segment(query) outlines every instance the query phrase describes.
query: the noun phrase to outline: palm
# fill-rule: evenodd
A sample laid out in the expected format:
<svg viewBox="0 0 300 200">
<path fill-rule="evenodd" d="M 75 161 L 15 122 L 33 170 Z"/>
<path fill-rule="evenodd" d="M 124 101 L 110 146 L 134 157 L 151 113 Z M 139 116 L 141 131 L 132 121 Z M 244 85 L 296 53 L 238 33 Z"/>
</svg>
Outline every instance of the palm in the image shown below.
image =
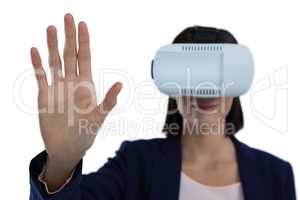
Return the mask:
<svg viewBox="0 0 300 200">
<path fill-rule="evenodd" d="M 97 132 L 103 123 L 106 116 L 116 103 L 116 98 L 121 88 L 121 83 L 117 83 L 112 86 L 107 93 L 102 103 L 97 105 L 95 89 L 91 74 L 91 67 L 89 43 L 89 36 L 86 24 L 82 21 L 79 25 L 78 41 L 79 47 L 77 52 L 76 41 L 76 30 L 72 16 L 68 14 L 65 17 L 65 29 L 66 41 L 64 51 L 64 76 L 61 75 L 62 70 L 62 66 L 57 46 L 57 35 L 55 27 L 49 26 L 47 30 L 47 37 L 49 53 L 49 65 L 51 69 L 51 86 L 48 85 L 46 76 L 41 61 L 39 54 L 36 48 L 32 48 L 31 53 L 32 63 L 36 72 L 39 89 L 38 102 L 40 127 L 45 146 L 48 154 L 57 155 L 63 154 L 65 156 L 76 154 L 83 154 L 93 143 Z"/>
</svg>

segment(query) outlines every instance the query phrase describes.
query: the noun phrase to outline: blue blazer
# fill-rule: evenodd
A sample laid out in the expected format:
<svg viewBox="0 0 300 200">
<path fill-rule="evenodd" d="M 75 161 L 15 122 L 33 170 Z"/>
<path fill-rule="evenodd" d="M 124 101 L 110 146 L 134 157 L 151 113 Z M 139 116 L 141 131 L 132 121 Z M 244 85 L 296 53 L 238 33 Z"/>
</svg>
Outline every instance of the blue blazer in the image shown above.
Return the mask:
<svg viewBox="0 0 300 200">
<path fill-rule="evenodd" d="M 37 180 L 47 156 L 45 150 L 32 159 L 29 166 L 30 172 L 30 200 L 39 200 L 51 199 L 72 200 L 178 200 L 179 196 L 181 167 L 181 148 L 179 135 L 169 135 L 165 138 L 143 139 L 132 141 L 126 140 L 121 144 L 114 157 L 109 158 L 105 164 L 97 171 L 86 175 L 82 175 L 82 159 L 78 164 L 71 180 L 61 191 L 53 195 L 48 195 L 43 184 Z M 234 136 L 230 136 L 235 146 L 238 162 L 240 177 L 245 200 L 296 200 L 293 170 L 289 163 L 271 154 L 251 147 L 241 142 Z"/>
</svg>

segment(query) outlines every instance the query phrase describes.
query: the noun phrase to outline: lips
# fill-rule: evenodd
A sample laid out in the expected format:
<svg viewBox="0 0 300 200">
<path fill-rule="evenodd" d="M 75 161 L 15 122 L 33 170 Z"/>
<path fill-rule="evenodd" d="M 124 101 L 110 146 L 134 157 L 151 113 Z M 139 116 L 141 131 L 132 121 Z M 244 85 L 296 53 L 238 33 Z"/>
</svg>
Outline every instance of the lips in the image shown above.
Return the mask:
<svg viewBox="0 0 300 200">
<path fill-rule="evenodd" d="M 193 105 L 197 105 L 195 106 L 203 110 L 210 110 L 214 109 L 219 105 L 214 102 L 202 102 L 204 101 L 195 100 L 195 104 Z"/>
</svg>

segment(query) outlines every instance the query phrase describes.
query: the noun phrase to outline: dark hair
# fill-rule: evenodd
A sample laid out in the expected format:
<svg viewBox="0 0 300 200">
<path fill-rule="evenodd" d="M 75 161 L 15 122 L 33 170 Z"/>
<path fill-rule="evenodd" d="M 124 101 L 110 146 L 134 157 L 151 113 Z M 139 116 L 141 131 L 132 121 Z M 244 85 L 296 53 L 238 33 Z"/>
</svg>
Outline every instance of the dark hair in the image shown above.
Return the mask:
<svg viewBox="0 0 300 200">
<path fill-rule="evenodd" d="M 222 29 L 218 29 L 213 27 L 207 27 L 194 25 L 185 29 L 176 36 L 172 43 L 238 43 L 232 34 L 226 30 Z M 183 118 L 178 109 L 176 100 L 169 97 L 168 101 L 167 114 L 164 126 L 162 132 L 173 135 L 174 134 L 181 134 L 183 127 Z M 239 97 L 234 97 L 233 100 L 231 109 L 226 117 L 225 134 L 226 136 L 236 134 L 239 130 L 243 128 L 244 122 L 242 109 Z M 175 124 L 179 128 L 178 131 L 174 131 L 171 127 Z"/>
</svg>

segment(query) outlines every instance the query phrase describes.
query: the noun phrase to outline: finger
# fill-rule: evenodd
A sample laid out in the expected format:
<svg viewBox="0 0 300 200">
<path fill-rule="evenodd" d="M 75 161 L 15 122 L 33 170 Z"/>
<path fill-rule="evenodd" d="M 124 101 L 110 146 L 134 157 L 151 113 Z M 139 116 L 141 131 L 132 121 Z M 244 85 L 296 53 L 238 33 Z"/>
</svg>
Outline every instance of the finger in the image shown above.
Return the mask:
<svg viewBox="0 0 300 200">
<path fill-rule="evenodd" d="M 35 71 L 35 74 L 38 85 L 39 91 L 44 91 L 48 86 L 48 84 L 46 74 L 42 66 L 42 64 L 40 56 L 38 51 L 37 48 L 33 47 L 30 51 L 31 57 L 31 61 Z"/>
<path fill-rule="evenodd" d="M 98 117 L 103 118 L 105 118 L 107 115 L 113 108 L 117 103 L 117 97 L 123 86 L 121 82 L 116 82 L 108 91 L 105 96 L 104 100 L 97 106 L 98 113 Z"/>
<path fill-rule="evenodd" d="M 81 76 L 85 78 L 91 78 L 91 56 L 90 52 L 89 35 L 86 23 L 85 22 L 81 22 L 79 23 L 78 32 L 78 41 L 79 45 L 78 56 L 78 62 L 79 76 Z"/>
<path fill-rule="evenodd" d="M 76 29 L 73 16 L 70 14 L 66 14 L 64 18 L 65 32 L 65 39 L 64 56 L 63 54 L 64 59 L 64 63 L 65 77 L 70 78 L 77 76 L 77 53 L 76 34 Z"/>
<path fill-rule="evenodd" d="M 53 26 L 49 26 L 47 29 L 47 41 L 49 56 L 49 65 L 51 69 L 52 75 L 52 80 L 51 84 L 56 83 L 60 80 L 62 79 L 61 68 L 61 60 L 59 54 L 58 48 L 57 33 L 56 28 Z"/>
</svg>

